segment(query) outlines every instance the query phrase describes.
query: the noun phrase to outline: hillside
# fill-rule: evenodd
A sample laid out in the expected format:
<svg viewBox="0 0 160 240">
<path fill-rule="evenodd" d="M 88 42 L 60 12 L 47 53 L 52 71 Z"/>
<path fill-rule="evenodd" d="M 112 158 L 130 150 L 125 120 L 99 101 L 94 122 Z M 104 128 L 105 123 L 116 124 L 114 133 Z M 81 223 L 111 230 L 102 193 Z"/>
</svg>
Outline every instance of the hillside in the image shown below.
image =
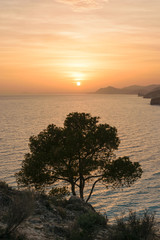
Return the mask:
<svg viewBox="0 0 160 240">
<path fill-rule="evenodd" d="M 152 91 L 144 95 L 144 98 L 155 98 L 160 97 L 160 88 L 154 91 Z"/>
<path fill-rule="evenodd" d="M 78 223 L 76 222 L 79 218 L 83 220 L 89 222 L 91 217 L 91 224 L 88 223 L 89 226 L 87 230 L 91 227 L 92 229 L 92 236 L 89 235 L 88 230 L 83 232 L 88 235 L 89 240 L 103 240 L 101 236 L 108 233 L 108 232 L 105 218 L 94 210 L 94 209 L 91 205 L 86 203 L 79 198 L 73 196 L 68 200 L 64 199 L 60 199 L 53 196 L 48 196 L 44 194 L 30 192 L 24 191 L 20 191 L 12 189 L 2 182 L 0 182 L 0 239 L 3 240 L 75 240 L 81 239 L 79 235 L 82 231 L 79 227 Z"/>
<path fill-rule="evenodd" d="M 159 240 L 159 224 L 155 221 L 154 214 L 149 214 L 147 210 L 144 213 L 140 218 L 133 212 L 129 211 L 129 218 L 125 220 L 119 217 L 114 225 L 108 223 L 108 218 L 95 211 L 91 204 L 85 202 L 76 196 L 72 196 L 68 199 L 47 195 L 43 193 L 16 190 L 11 188 L 4 182 L 0 182 L 0 239 L 3 240 L 111 240 L 115 239 L 124 240 L 123 236 L 130 236 L 126 239 L 149 239 L 147 240 L 155 239 Z M 137 230 L 135 235 L 135 223 L 136 221 Z"/>
<path fill-rule="evenodd" d="M 133 85 L 131 86 L 130 86 L 122 88 L 117 88 L 110 86 L 109 86 L 105 88 L 101 88 L 99 89 L 94 93 L 99 94 L 133 94 L 137 95 L 138 94 L 139 96 L 143 96 L 148 93 L 152 91 L 157 88 L 160 88 L 160 85 L 153 85 L 143 86 Z"/>
<path fill-rule="evenodd" d="M 100 94 L 119 94 L 121 90 L 122 89 L 115 88 L 111 86 L 107 86 L 109 87 L 103 88 L 98 89 L 95 93 Z"/>
</svg>

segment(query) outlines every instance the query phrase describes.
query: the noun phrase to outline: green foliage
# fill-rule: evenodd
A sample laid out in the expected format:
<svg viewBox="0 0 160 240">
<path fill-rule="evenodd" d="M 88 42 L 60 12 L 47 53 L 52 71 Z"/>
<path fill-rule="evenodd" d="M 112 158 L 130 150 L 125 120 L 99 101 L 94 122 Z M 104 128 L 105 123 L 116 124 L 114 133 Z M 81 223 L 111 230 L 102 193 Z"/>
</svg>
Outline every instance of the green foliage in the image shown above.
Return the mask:
<svg viewBox="0 0 160 240">
<path fill-rule="evenodd" d="M 2 191 L 4 193 L 9 192 L 7 191 L 11 189 L 11 187 L 9 187 L 7 183 L 4 181 L 0 181 L 0 191 Z"/>
<path fill-rule="evenodd" d="M 59 187 L 55 187 L 51 189 L 49 193 L 49 196 L 54 197 L 55 197 L 60 200 L 63 200 L 65 197 L 70 195 L 70 193 L 66 187 L 58 188 Z"/>
<path fill-rule="evenodd" d="M 109 185 L 114 187 L 129 186 L 141 177 L 142 172 L 139 163 L 133 163 L 126 157 L 115 159 L 114 151 L 117 150 L 120 142 L 118 137 L 116 128 L 106 124 L 98 124 L 99 120 L 99 117 L 93 117 L 87 113 L 81 113 L 75 112 L 67 115 L 63 128 L 57 127 L 54 124 L 50 125 L 36 136 L 30 137 L 29 142 L 30 152 L 24 156 L 25 158 L 22 163 L 22 168 L 16 175 L 18 184 L 25 187 L 33 187 L 37 189 L 44 189 L 46 185 L 51 185 L 59 181 L 63 181 L 70 184 L 73 196 L 77 194 L 76 188 L 78 188 L 80 198 L 84 199 L 84 187 L 89 183 L 87 182 L 92 181 L 93 185 L 87 198 L 86 201 L 89 200 L 93 192 L 96 183 L 102 181 L 107 186 Z"/>
<path fill-rule="evenodd" d="M 106 222 L 105 218 L 101 215 L 95 212 L 90 212 L 82 215 L 77 219 L 77 221 L 73 227 L 71 231 L 70 238 L 68 239 L 73 240 L 92 240 L 94 236 L 93 234 L 96 230 L 97 229 L 101 227 L 106 227 Z"/>
<path fill-rule="evenodd" d="M 81 231 L 78 229 L 74 229 L 76 230 L 73 230 L 70 236 L 69 240 L 92 240 L 93 238 L 91 234 L 89 233 L 84 232 L 86 231 Z"/>
<path fill-rule="evenodd" d="M 129 186 L 134 183 L 137 179 L 141 177 L 142 173 L 142 170 L 139 163 L 138 162 L 132 163 L 129 159 L 129 157 L 122 157 L 124 158 L 119 158 L 111 162 L 106 164 L 103 181 L 106 182 L 113 184 L 113 187 L 118 187 L 125 186 L 123 185 Z"/>
<path fill-rule="evenodd" d="M 106 221 L 104 217 L 96 212 L 91 212 L 81 215 L 78 219 L 78 223 L 81 229 L 82 228 L 84 231 L 91 232 L 96 228 L 94 227 L 105 226 L 106 226 Z"/>
<path fill-rule="evenodd" d="M 152 240 L 159 239 L 158 235 L 156 233 L 157 230 L 156 229 L 155 215 L 153 213 L 149 214 L 147 210 L 145 210 L 142 216 L 137 216 L 136 212 L 134 212 L 130 211 L 129 216 L 126 220 L 123 218 L 117 219 L 117 223 L 116 225 L 111 232 L 109 238 L 109 240 Z"/>
</svg>

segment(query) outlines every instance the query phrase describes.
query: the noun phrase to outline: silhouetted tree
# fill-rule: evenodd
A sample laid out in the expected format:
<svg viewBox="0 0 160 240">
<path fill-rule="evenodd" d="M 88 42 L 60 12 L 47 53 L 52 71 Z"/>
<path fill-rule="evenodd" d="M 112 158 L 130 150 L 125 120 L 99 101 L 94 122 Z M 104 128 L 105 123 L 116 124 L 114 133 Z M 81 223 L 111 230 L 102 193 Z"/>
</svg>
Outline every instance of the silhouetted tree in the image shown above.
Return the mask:
<svg viewBox="0 0 160 240">
<path fill-rule="evenodd" d="M 54 124 L 50 125 L 36 136 L 30 137 L 29 141 L 30 153 L 26 154 L 22 164 L 22 168 L 16 175 L 18 184 L 25 186 L 35 187 L 36 189 L 43 188 L 48 185 L 54 184 L 56 182 L 61 180 L 66 182 L 71 185 L 71 191 L 73 195 L 77 195 L 77 189 L 79 189 L 79 194 L 80 198 L 84 199 L 84 188 L 88 182 L 92 182 L 91 188 L 88 197 L 84 200 L 88 201 L 92 194 L 96 183 L 101 182 L 107 186 L 109 185 L 116 187 L 129 186 L 141 177 L 142 171 L 139 162 L 132 163 L 128 157 L 124 157 L 116 159 L 113 151 L 118 149 L 119 141 L 116 128 L 106 124 L 98 124 L 99 120 L 99 117 L 91 117 L 91 115 L 87 113 L 82 113 L 74 112 L 67 115 L 63 128 L 57 127 Z"/>
</svg>

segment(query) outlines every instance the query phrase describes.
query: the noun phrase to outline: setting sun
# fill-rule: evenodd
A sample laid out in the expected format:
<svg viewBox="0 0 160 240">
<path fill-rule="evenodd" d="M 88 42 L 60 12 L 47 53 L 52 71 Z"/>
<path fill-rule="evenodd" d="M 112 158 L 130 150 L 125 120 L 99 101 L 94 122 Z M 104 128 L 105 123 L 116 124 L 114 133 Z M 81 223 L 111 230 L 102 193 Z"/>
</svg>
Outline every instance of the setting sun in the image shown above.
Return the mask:
<svg viewBox="0 0 160 240">
<path fill-rule="evenodd" d="M 79 86 L 81 85 L 81 82 L 76 82 L 76 85 Z"/>
</svg>

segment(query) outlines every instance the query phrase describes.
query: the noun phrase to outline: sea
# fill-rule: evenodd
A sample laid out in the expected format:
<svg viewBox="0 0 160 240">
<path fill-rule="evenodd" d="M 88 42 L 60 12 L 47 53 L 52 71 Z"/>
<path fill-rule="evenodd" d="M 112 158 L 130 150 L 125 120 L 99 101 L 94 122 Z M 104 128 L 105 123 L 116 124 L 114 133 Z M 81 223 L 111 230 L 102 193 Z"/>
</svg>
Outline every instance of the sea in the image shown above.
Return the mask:
<svg viewBox="0 0 160 240">
<path fill-rule="evenodd" d="M 17 187 L 15 173 L 19 171 L 25 153 L 29 152 L 29 136 L 36 135 L 50 124 L 54 124 L 62 127 L 67 114 L 74 112 L 82 112 L 89 113 L 93 116 L 100 116 L 100 123 L 107 123 L 117 128 L 120 141 L 119 149 L 115 153 L 119 156 L 129 156 L 131 161 L 137 161 L 141 164 L 143 171 L 142 177 L 131 186 L 121 189 L 117 189 L 107 188 L 100 184 L 97 185 L 90 202 L 97 210 L 108 217 L 108 219 L 112 219 L 124 214 L 131 210 L 141 213 L 146 209 L 151 212 L 155 212 L 157 217 L 160 218 L 160 106 L 150 106 L 150 99 L 146 99 L 133 95 L 85 94 L 65 94 L 60 95 L 40 95 L 0 96 L 0 181 L 6 181 L 10 186 Z M 89 191 L 89 187 L 86 187 L 86 195 Z"/>
</svg>

